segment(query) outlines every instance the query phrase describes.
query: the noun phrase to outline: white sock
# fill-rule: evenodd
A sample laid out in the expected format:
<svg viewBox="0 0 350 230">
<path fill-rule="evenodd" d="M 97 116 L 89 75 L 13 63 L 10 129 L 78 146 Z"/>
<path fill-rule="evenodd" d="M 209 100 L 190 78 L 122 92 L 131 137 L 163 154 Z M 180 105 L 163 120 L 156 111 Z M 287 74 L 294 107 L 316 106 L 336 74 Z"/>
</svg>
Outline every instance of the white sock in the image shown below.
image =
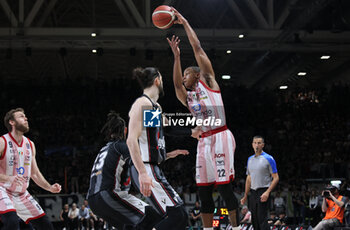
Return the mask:
<svg viewBox="0 0 350 230">
<path fill-rule="evenodd" d="M 213 228 L 212 227 L 206 228 L 204 226 L 203 230 L 213 230 Z"/>
</svg>

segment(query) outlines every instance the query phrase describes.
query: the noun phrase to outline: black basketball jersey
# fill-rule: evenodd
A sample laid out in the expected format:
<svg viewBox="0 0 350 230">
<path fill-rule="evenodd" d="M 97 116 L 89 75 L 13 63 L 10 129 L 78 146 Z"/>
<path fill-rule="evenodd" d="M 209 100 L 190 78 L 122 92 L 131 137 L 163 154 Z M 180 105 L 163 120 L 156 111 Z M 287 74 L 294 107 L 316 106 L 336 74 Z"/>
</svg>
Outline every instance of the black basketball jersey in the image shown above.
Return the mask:
<svg viewBox="0 0 350 230">
<path fill-rule="evenodd" d="M 158 164 L 166 160 L 166 155 L 165 142 L 163 130 L 162 122 L 160 122 L 160 127 L 143 127 L 142 133 L 141 134 L 138 140 L 139 142 L 141 157 L 144 163 Z M 151 101 L 152 105 L 152 110 L 156 110 L 159 109 L 160 111 L 160 107 L 151 100 L 147 95 L 142 95 Z"/>
<path fill-rule="evenodd" d="M 116 141 L 107 143 L 100 151 L 96 158 L 91 172 L 90 181 L 90 185 L 87 197 L 97 193 L 100 191 L 107 190 L 112 191 L 117 193 L 121 191 L 128 191 L 130 187 L 130 182 L 129 169 L 128 171 L 130 156 L 129 151 L 127 146 L 125 140 L 118 140 Z"/>
</svg>

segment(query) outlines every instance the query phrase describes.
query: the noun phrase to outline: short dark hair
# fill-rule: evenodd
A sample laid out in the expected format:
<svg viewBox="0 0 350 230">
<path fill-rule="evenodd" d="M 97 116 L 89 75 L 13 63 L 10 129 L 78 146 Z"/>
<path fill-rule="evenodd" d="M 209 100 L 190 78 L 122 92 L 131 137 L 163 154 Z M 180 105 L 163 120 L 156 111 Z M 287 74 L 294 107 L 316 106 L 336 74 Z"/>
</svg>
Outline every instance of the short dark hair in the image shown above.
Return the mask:
<svg viewBox="0 0 350 230">
<path fill-rule="evenodd" d="M 253 137 L 253 141 L 255 139 L 261 138 L 264 144 L 265 142 L 264 137 L 260 135 L 257 135 Z"/>
<path fill-rule="evenodd" d="M 119 116 L 115 111 L 110 111 L 107 115 L 107 120 L 105 124 L 101 130 L 101 132 L 104 136 L 104 139 L 107 141 L 111 141 L 120 139 L 124 139 L 124 135 L 125 123 L 124 119 Z"/>
<path fill-rule="evenodd" d="M 9 123 L 10 120 L 14 121 L 14 113 L 19 112 L 23 112 L 24 114 L 24 109 L 22 108 L 15 108 L 17 109 L 12 109 L 6 113 L 6 114 L 4 118 L 4 124 L 8 131 L 10 132 L 12 131 L 12 127 Z"/>
<path fill-rule="evenodd" d="M 185 69 L 191 69 L 196 73 L 200 73 L 200 67 L 196 66 L 190 66 Z"/>
<path fill-rule="evenodd" d="M 137 79 L 142 89 L 148 88 L 148 87 L 152 86 L 152 85 L 154 81 L 159 75 L 159 71 L 157 68 L 153 67 L 148 67 L 144 68 L 138 67 L 133 70 L 133 77 Z"/>
</svg>

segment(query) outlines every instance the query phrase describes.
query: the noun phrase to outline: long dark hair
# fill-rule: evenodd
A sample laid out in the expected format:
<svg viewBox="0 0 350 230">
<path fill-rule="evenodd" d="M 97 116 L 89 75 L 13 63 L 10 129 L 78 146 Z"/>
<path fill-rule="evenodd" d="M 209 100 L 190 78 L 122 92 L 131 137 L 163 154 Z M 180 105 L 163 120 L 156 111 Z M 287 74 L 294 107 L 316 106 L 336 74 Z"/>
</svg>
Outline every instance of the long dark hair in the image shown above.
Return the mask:
<svg viewBox="0 0 350 230">
<path fill-rule="evenodd" d="M 157 68 L 153 67 L 148 67 L 144 68 L 138 67 L 133 70 L 133 77 L 137 79 L 140 86 L 143 89 L 147 88 L 151 86 L 156 78 L 157 77 L 159 76 L 159 71 Z"/>
<path fill-rule="evenodd" d="M 110 111 L 107 115 L 107 120 L 102 129 L 101 128 L 101 132 L 104 136 L 104 139 L 107 141 L 111 141 L 120 139 L 124 139 L 124 135 L 125 123 L 124 119 L 119 116 L 119 114 L 114 111 Z"/>
</svg>

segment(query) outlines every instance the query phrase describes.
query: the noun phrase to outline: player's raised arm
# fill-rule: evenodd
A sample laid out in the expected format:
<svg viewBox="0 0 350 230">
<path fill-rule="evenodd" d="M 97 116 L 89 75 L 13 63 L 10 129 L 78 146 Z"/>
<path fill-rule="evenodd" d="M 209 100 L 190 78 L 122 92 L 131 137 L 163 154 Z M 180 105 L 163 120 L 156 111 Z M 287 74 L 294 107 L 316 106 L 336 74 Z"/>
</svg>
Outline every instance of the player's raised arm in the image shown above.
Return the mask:
<svg viewBox="0 0 350 230">
<path fill-rule="evenodd" d="M 140 191 L 143 195 L 147 196 L 151 196 L 151 187 L 153 187 L 152 179 L 148 175 L 144 164 L 141 157 L 139 144 L 137 139 L 141 136 L 142 130 L 142 105 L 148 105 L 143 103 L 144 99 L 140 97 L 133 105 L 129 113 L 129 117 L 130 117 L 129 121 L 128 130 L 129 130 L 128 134 L 127 143 L 132 160 L 134 165 L 138 172 L 139 176 Z"/>
<path fill-rule="evenodd" d="M 186 97 L 187 99 L 187 93 L 185 88 L 183 84 L 182 73 L 181 65 L 180 52 L 179 46 L 180 40 L 178 37 L 172 36 L 171 41 L 168 37 L 167 40 L 171 48 L 174 55 L 173 77 L 173 79 L 176 95 L 178 99 L 183 105 L 187 106 Z"/>
<path fill-rule="evenodd" d="M 207 81 L 209 85 L 210 88 L 215 88 L 215 90 L 218 86 L 215 80 L 215 74 L 210 60 L 205 52 L 201 46 L 201 44 L 195 32 L 188 22 L 177 10 L 173 8 L 175 14 L 177 18 L 178 19 L 174 22 L 177 24 L 181 24 L 183 25 L 190 43 L 194 52 L 197 63 L 200 68 L 201 72 Z"/>
</svg>

